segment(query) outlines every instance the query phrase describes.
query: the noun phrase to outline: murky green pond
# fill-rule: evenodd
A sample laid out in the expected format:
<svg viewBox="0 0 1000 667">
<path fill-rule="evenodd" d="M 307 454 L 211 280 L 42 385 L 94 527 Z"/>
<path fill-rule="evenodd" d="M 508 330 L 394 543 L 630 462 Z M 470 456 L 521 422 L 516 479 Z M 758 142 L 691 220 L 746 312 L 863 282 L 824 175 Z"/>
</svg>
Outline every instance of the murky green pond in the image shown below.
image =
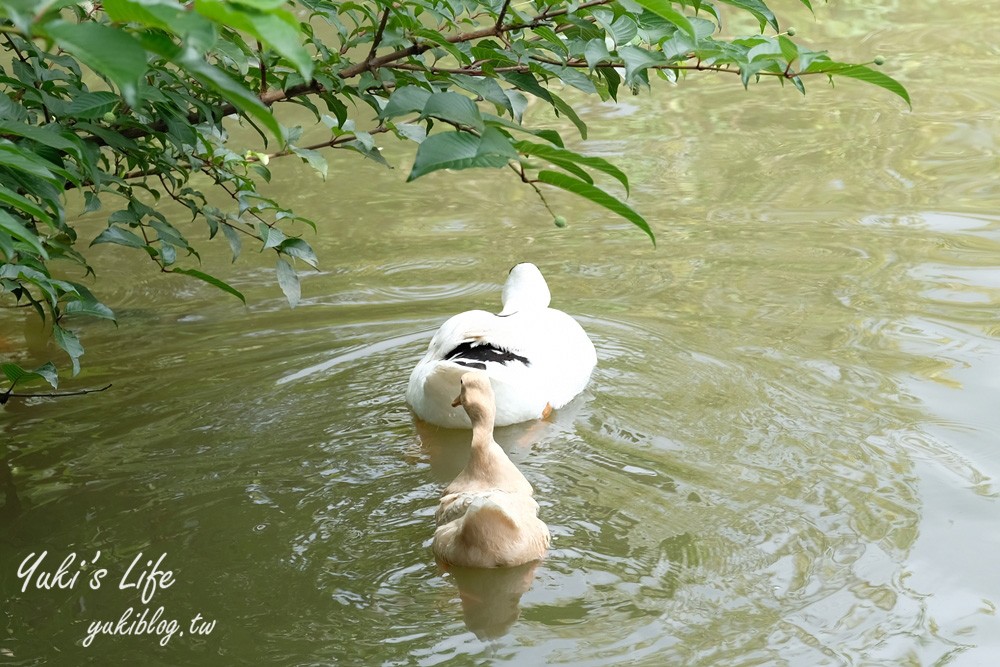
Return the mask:
<svg viewBox="0 0 1000 667">
<path fill-rule="evenodd" d="M 633 178 L 633 202 L 656 227 L 658 247 L 633 228 L 573 199 L 550 196 L 571 222 L 558 230 L 530 191 L 503 174 L 433 175 L 404 188 L 406 165 L 392 172 L 348 157 L 326 183 L 291 162 L 281 166 L 276 192 L 323 226 L 315 239 L 323 270 L 305 274 L 301 307 L 289 311 L 273 282 L 271 261 L 248 254 L 231 268 L 224 243 L 204 246 L 205 264 L 249 295 L 249 307 L 193 281 L 157 275 L 143 261 L 92 253 L 119 327 L 84 323 L 84 373 L 63 388 L 114 386 L 104 394 L 54 401 L 12 402 L 0 411 L 0 597 L 0 664 L 259 664 L 419 665 L 496 663 L 587 665 L 988 665 L 1000 657 L 998 487 L 1000 471 L 1000 194 L 996 19 L 975 2 L 909 2 L 815 2 L 821 22 L 793 12 L 800 34 L 860 60 L 883 52 L 915 98 L 913 113 L 886 92 L 845 81 L 834 91 L 814 80 L 808 97 L 767 84 L 744 92 L 734 79 L 707 76 L 611 107 L 587 106 L 596 153 L 615 159 Z M 496 307 L 506 270 L 518 260 L 538 263 L 549 280 L 555 306 L 578 316 L 596 343 L 600 361 L 588 391 L 550 421 L 500 429 L 496 435 L 533 484 L 555 541 L 539 567 L 500 573 L 438 572 L 429 548 L 439 490 L 463 464 L 469 442 L 463 433 L 417 430 L 403 399 L 407 376 L 442 319 L 463 309 Z M 53 573 L 71 553 L 60 587 L 22 590 L 17 568 L 46 552 L 38 570 Z M 153 634 L 86 638 L 93 622 L 134 623 L 144 611 Z M 18 348 L 37 337 L 14 312 L 0 313 L 0 345 Z M 32 363 L 51 353 L 32 342 Z"/>
</svg>

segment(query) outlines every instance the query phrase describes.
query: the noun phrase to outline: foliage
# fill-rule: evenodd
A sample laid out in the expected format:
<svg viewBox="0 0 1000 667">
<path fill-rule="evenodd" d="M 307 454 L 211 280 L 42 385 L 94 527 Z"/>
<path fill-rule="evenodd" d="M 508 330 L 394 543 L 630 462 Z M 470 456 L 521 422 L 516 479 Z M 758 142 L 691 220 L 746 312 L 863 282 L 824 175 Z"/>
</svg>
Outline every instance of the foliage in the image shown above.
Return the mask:
<svg viewBox="0 0 1000 667">
<path fill-rule="evenodd" d="M 572 106 L 569 88 L 608 101 L 649 86 L 652 76 L 674 82 L 690 71 L 734 73 L 744 85 L 771 77 L 803 91 L 806 76 L 852 77 L 884 88 L 910 102 L 905 89 L 892 78 L 862 64 L 842 63 L 794 42 L 762 0 L 535 0 L 513 3 L 508 0 L 361 0 L 105 0 L 101 3 L 66 0 L 8 0 L 0 6 L 0 40 L 7 55 L 0 72 L 0 305 L 29 307 L 51 322 L 54 339 L 78 371 L 83 349 L 69 322 L 76 315 L 114 320 L 114 313 L 56 260 L 66 260 L 90 275 L 86 247 L 109 243 L 144 252 L 160 271 L 198 278 L 244 300 L 240 291 L 196 267 L 200 256 L 181 228 L 190 228 L 159 211 L 162 200 L 176 201 L 207 226 L 208 237 L 225 236 L 235 260 L 244 244 L 275 252 L 277 281 L 293 307 L 300 296 L 295 263 L 316 267 L 317 258 L 301 231 L 315 225 L 257 191 L 270 177 L 269 160 L 296 155 L 325 177 L 328 159 L 340 150 L 385 163 L 375 140 L 389 134 L 416 146 L 410 180 L 441 169 L 507 168 L 543 198 L 545 185 L 572 192 L 631 221 L 652 238 L 653 233 L 641 215 L 597 182 L 596 176 L 628 191 L 627 176 L 607 161 L 570 150 L 557 130 L 525 123 L 527 100 L 534 97 L 568 119 L 585 140 L 588 128 Z M 66 192 L 80 191 L 87 212 L 107 210 L 107 227 L 93 239 L 80 239 L 66 212 Z M 305 144 L 303 127 L 285 127 L 275 110 L 292 105 L 305 107 L 328 132 L 319 143 Z M 30 372 L 12 363 L 3 365 L 8 395 L 18 382 L 57 380 L 51 364 Z M 726 11 L 755 18 L 761 34 L 725 39 L 722 27 Z M 226 209 L 211 205 L 203 185 L 206 180 L 233 200 Z M 239 146 L 231 133 L 238 124 L 254 129 L 260 143 Z"/>
</svg>

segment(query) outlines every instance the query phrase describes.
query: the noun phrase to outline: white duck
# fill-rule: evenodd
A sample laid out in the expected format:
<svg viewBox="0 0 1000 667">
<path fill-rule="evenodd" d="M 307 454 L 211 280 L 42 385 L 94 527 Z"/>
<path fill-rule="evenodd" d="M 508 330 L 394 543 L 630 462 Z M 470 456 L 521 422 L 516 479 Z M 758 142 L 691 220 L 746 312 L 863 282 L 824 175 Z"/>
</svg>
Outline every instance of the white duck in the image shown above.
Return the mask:
<svg viewBox="0 0 1000 667">
<path fill-rule="evenodd" d="M 577 321 L 562 311 L 549 308 L 550 293 L 542 273 L 532 263 L 521 263 L 511 269 L 502 293 L 502 311 L 497 314 L 476 310 L 460 313 L 447 320 L 434 335 L 427 352 L 410 375 L 406 398 L 418 417 L 435 425 L 453 428 L 470 428 L 470 420 L 464 411 L 450 405 L 460 377 L 471 369 L 484 370 L 490 378 L 496 397 L 496 426 L 503 426 L 544 417 L 566 404 L 585 388 L 597 360 L 594 345 Z"/>
<path fill-rule="evenodd" d="M 446 564 L 484 568 L 516 566 L 541 559 L 548 548 L 550 536 L 547 526 L 537 517 L 538 505 L 532 497 L 532 486 L 493 438 L 495 400 L 489 378 L 484 371 L 471 371 L 461 377 L 461 393 L 454 401 L 455 406 L 463 406 L 473 426 L 470 458 L 465 468 L 445 490 L 436 514 L 437 527 L 431 547 L 438 559 Z"/>
</svg>

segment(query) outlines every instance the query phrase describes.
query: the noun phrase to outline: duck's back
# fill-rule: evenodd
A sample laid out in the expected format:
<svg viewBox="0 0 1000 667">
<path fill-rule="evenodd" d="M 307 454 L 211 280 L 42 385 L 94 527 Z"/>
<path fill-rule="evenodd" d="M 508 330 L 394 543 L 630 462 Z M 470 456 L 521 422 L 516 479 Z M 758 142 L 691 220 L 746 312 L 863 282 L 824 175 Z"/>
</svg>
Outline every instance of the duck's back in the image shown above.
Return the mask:
<svg viewBox="0 0 1000 667">
<path fill-rule="evenodd" d="M 549 529 L 537 516 L 538 505 L 529 495 L 494 490 L 486 492 L 466 494 L 458 498 L 445 518 L 455 517 L 437 527 L 432 547 L 436 556 L 446 563 L 470 567 L 509 567 L 537 560 L 544 556 L 550 541 Z"/>
</svg>

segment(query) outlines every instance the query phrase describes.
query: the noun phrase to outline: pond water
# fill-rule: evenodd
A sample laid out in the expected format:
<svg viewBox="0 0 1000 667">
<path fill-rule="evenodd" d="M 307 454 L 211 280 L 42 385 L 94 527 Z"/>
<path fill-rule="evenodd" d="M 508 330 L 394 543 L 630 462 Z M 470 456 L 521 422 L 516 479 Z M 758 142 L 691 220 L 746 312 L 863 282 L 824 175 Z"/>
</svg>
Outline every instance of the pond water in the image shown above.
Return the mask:
<svg viewBox="0 0 1000 667">
<path fill-rule="evenodd" d="M 304 273 L 302 305 L 290 311 L 273 282 L 271 259 L 249 251 L 231 267 L 224 242 L 202 246 L 205 266 L 247 293 L 248 306 L 194 281 L 155 274 L 145 262 L 93 249 L 104 297 L 120 324 L 81 323 L 85 370 L 62 388 L 114 386 L 102 394 L 57 400 L 13 401 L 0 411 L 0 481 L 6 501 L 0 511 L 0 664 L 262 664 L 419 665 L 500 663 L 586 665 L 985 665 L 1000 657 L 998 487 L 1000 472 L 1000 190 L 996 180 L 1000 93 L 995 72 L 997 20 L 972 1 L 917 2 L 815 4 L 819 22 L 793 9 L 799 35 L 855 60 L 883 53 L 915 99 L 913 112 L 887 92 L 852 82 L 811 82 L 808 96 L 767 84 L 744 91 L 733 77 L 703 76 L 610 106 L 585 105 L 594 138 L 586 150 L 614 159 L 633 179 L 632 201 L 658 233 L 655 249 L 638 230 L 572 198 L 549 195 L 570 225 L 558 230 L 530 190 L 499 172 L 436 174 L 404 187 L 407 153 L 389 146 L 394 172 L 345 156 L 325 183 L 291 161 L 279 166 L 275 194 L 320 223 L 321 271 Z M 599 364 L 587 392 L 548 421 L 499 429 L 496 436 L 533 485 L 554 539 L 549 557 L 538 566 L 506 572 L 439 572 L 429 548 L 437 497 L 468 454 L 466 433 L 417 428 L 403 400 L 406 381 L 434 329 L 450 314 L 477 307 L 496 309 L 506 270 L 517 261 L 534 261 L 548 278 L 555 306 L 577 316 L 598 346 Z M 158 610 L 178 624 L 178 633 L 86 639 L 91 623 Z M 43 552 L 49 572 L 74 552 L 67 576 L 82 571 L 74 587 L 21 591 L 17 571 L 24 558 Z M 47 358 L 33 327 L 11 313 L 0 313 L 0 344 L 31 350 L 28 363 Z M 174 583 L 140 599 L 139 575 L 161 558 Z M 216 625 L 192 632 L 195 615 Z"/>
</svg>

